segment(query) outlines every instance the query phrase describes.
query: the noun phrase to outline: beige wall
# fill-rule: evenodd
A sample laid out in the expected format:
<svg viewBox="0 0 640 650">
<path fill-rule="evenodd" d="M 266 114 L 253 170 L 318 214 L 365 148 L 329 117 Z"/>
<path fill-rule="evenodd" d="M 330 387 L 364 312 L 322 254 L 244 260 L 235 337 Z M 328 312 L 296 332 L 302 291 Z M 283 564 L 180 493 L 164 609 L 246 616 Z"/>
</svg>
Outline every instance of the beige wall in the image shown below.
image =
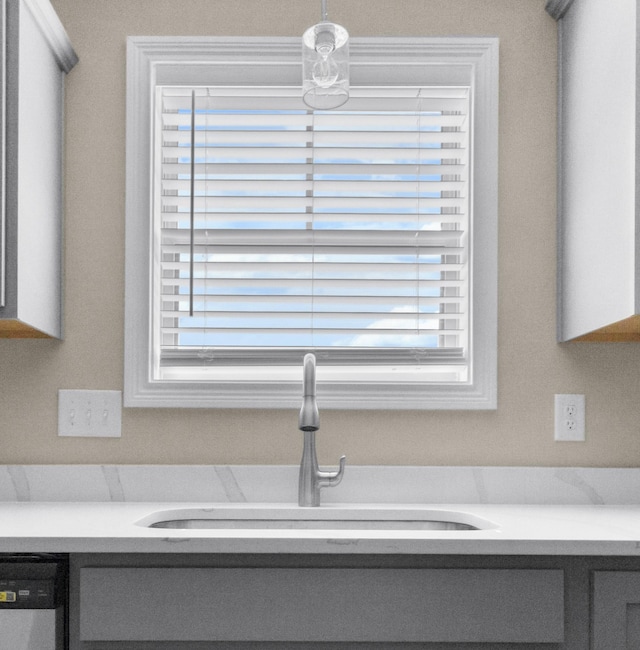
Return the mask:
<svg viewBox="0 0 640 650">
<path fill-rule="evenodd" d="M 640 464 L 640 344 L 556 344 L 555 335 L 556 24 L 544 11 L 545 0 L 329 0 L 330 18 L 347 26 L 353 36 L 492 34 L 501 39 L 500 92 L 499 344 L 499 409 L 494 412 L 323 412 L 318 444 L 320 463 L 334 463 L 342 452 L 352 464 L 439 464 L 632 466 Z M 123 360 L 125 39 L 127 35 L 297 35 L 319 18 L 320 0 L 53 0 L 81 60 L 67 82 L 66 185 L 66 341 L 0 341 L 0 463 L 297 463 L 302 445 L 295 411 L 125 409 L 122 439 L 57 438 L 57 390 L 61 388 L 121 389 Z M 586 393 L 587 405 L 587 443 L 553 443 L 553 394 Z"/>
</svg>

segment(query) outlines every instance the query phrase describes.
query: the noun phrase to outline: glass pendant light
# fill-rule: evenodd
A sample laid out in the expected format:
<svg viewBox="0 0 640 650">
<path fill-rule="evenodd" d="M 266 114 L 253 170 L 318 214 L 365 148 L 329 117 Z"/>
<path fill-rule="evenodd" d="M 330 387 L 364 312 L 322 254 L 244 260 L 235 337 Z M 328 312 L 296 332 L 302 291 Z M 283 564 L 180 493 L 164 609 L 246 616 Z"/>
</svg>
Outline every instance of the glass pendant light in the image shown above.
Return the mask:
<svg viewBox="0 0 640 650">
<path fill-rule="evenodd" d="M 342 105 L 349 99 L 349 36 L 347 30 L 341 26 L 327 21 L 326 0 L 322 0 L 322 21 L 306 30 L 302 38 L 303 62 L 303 85 L 302 90 L 304 102 L 312 108 L 321 109 L 333 109 Z"/>
</svg>

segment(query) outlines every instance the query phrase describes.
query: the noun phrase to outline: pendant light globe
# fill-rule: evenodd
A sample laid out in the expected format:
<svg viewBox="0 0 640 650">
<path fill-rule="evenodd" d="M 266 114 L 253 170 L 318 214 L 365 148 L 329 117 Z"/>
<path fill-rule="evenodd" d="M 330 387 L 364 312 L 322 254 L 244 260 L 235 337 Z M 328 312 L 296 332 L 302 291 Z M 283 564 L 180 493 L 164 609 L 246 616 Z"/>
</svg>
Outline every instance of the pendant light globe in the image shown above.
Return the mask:
<svg viewBox="0 0 640 650">
<path fill-rule="evenodd" d="M 324 20 L 305 31 L 302 38 L 303 72 L 302 92 L 303 100 L 309 107 L 322 110 L 328 110 L 336 108 L 344 104 L 349 99 L 349 36 L 347 30 L 340 25 Z"/>
</svg>

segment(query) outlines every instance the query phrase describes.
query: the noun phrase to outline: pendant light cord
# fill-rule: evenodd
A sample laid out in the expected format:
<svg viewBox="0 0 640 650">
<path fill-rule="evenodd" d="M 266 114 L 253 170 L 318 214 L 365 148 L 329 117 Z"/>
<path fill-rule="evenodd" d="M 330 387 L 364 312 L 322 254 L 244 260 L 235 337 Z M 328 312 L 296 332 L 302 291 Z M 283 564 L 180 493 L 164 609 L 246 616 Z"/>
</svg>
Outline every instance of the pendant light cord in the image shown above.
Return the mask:
<svg viewBox="0 0 640 650">
<path fill-rule="evenodd" d="M 325 22 L 328 20 L 327 17 L 326 0 L 322 0 L 321 4 L 322 16 L 322 21 Z"/>
</svg>

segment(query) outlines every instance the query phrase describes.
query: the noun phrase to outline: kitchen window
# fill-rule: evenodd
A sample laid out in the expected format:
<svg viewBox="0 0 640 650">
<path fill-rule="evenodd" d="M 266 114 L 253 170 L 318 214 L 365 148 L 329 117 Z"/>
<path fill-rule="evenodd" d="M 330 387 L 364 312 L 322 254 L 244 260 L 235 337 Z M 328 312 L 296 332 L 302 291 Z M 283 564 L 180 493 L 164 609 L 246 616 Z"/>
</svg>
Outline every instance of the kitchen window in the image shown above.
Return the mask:
<svg viewBox="0 0 640 650">
<path fill-rule="evenodd" d="M 125 403 L 131 406 L 293 407 L 299 404 L 302 356 L 314 350 L 318 360 L 318 398 L 324 408 L 495 408 L 496 354 L 497 39 L 353 39 L 351 50 L 351 93 L 348 103 L 333 111 L 311 111 L 301 101 L 298 39 L 168 39 L 131 37 L 128 55 L 127 244 Z"/>
</svg>

